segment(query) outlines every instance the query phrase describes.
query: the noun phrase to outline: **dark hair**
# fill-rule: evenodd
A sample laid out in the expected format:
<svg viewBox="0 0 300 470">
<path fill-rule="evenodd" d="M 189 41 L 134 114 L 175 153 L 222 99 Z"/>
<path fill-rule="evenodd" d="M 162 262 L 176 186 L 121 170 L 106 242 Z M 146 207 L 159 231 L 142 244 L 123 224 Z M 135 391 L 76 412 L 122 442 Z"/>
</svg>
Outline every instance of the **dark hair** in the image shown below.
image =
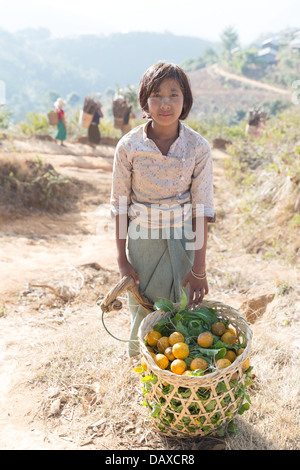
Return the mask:
<svg viewBox="0 0 300 470">
<path fill-rule="evenodd" d="M 176 80 L 180 87 L 183 94 L 184 100 L 182 112 L 179 119 L 183 120 L 186 119 L 191 109 L 193 102 L 193 98 L 189 79 L 183 69 L 175 64 L 171 63 L 160 62 L 149 67 L 141 79 L 138 96 L 140 105 L 145 114 L 144 117 L 148 117 L 148 99 L 153 91 L 154 93 L 160 86 L 161 82 L 165 79 L 172 79 Z"/>
</svg>

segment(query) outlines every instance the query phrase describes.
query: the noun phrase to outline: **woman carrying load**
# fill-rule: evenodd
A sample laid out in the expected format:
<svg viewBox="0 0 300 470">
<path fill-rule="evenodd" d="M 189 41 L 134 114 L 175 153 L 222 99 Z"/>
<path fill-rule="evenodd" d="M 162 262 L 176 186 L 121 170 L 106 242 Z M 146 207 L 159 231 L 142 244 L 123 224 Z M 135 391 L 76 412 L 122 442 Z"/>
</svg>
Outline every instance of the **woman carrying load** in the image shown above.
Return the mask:
<svg viewBox="0 0 300 470">
<path fill-rule="evenodd" d="M 206 272 L 207 222 L 214 221 L 212 157 L 209 144 L 203 137 L 182 122 L 189 114 L 193 101 L 189 80 L 183 70 L 175 64 L 159 63 L 150 67 L 142 78 L 139 91 L 139 102 L 147 120 L 146 124 L 137 127 L 121 138 L 116 149 L 114 163 L 111 202 L 112 212 L 115 216 L 116 230 L 117 259 L 121 276 L 131 275 L 145 296 L 153 303 L 161 297 L 179 303 L 183 288 L 187 292 L 189 303 L 200 303 L 208 290 Z M 137 305 L 132 295 L 128 293 L 131 315 L 131 327 L 130 340 L 136 340 L 139 326 L 147 313 L 141 306 Z M 139 354 L 138 342 L 129 342 L 129 357 Z"/>
<path fill-rule="evenodd" d="M 65 117 L 65 113 L 63 109 L 62 110 L 63 107 L 66 103 L 60 98 L 59 97 L 55 103 L 54 102 L 55 111 L 57 112 L 59 121 L 58 122 L 57 129 L 57 133 L 55 139 L 57 143 L 58 139 L 61 143 L 61 145 L 64 145 L 63 141 L 66 140 L 67 132 L 67 127 Z"/>
</svg>

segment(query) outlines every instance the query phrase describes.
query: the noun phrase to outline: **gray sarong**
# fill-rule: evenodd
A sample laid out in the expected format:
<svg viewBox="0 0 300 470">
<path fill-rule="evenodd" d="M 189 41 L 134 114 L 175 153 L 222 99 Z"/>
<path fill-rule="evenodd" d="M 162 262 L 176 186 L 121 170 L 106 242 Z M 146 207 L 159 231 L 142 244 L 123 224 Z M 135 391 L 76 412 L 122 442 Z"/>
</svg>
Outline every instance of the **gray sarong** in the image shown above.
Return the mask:
<svg viewBox="0 0 300 470">
<path fill-rule="evenodd" d="M 137 226 L 132 220 L 129 225 L 128 248 L 128 259 L 133 266 L 138 276 L 140 283 L 140 290 L 153 303 L 160 299 L 168 299 L 175 303 L 179 302 L 182 295 L 182 286 L 184 278 L 192 268 L 194 257 L 194 249 L 187 249 L 187 243 L 191 243 L 191 240 L 186 238 L 184 231 L 182 227 L 172 227 L 168 229 L 157 229 L 153 231 L 140 227 L 141 232 L 138 238 L 130 236 L 131 229 L 137 230 Z M 131 325 L 130 340 L 137 340 L 137 333 L 142 320 L 146 317 L 147 313 L 136 301 L 132 294 L 128 293 L 129 307 L 131 315 Z M 128 342 L 128 352 L 130 358 L 139 354 L 139 342 Z M 188 286 L 185 293 L 188 295 Z"/>
</svg>

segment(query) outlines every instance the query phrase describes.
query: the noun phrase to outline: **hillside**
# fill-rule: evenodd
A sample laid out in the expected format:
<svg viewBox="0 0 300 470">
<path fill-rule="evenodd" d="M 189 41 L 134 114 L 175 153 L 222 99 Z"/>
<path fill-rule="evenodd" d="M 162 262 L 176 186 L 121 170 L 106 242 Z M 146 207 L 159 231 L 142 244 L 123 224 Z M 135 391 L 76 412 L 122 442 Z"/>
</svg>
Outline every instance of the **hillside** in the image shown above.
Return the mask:
<svg viewBox="0 0 300 470">
<path fill-rule="evenodd" d="M 190 78 L 194 95 L 193 115 L 206 115 L 211 116 L 221 114 L 227 117 L 232 116 L 241 112 L 244 117 L 250 109 L 257 106 L 266 105 L 271 109 L 275 102 L 284 106 L 289 106 L 291 101 L 289 92 L 282 93 L 281 90 L 254 80 L 248 82 L 240 76 L 236 76 L 225 72 L 215 66 L 212 66 L 189 72 Z"/>
<path fill-rule="evenodd" d="M 47 30 L 43 29 L 33 30 L 29 29 L 12 34 L 0 29 L 0 79 L 6 83 L 7 103 L 17 117 L 30 110 L 45 111 L 52 102 L 47 101 L 46 93 L 53 91 L 64 97 L 73 92 L 77 92 L 82 102 L 85 95 L 92 92 L 104 92 L 109 87 L 115 88 L 116 84 L 123 86 L 138 83 L 143 73 L 151 64 L 161 60 L 166 60 L 180 63 L 187 57 L 199 55 L 208 46 L 214 45 L 200 38 L 176 36 L 172 34 L 146 33 L 141 32 L 122 34 L 113 34 L 108 36 L 96 35 L 84 35 L 75 37 L 57 38 L 52 38 Z"/>
</svg>

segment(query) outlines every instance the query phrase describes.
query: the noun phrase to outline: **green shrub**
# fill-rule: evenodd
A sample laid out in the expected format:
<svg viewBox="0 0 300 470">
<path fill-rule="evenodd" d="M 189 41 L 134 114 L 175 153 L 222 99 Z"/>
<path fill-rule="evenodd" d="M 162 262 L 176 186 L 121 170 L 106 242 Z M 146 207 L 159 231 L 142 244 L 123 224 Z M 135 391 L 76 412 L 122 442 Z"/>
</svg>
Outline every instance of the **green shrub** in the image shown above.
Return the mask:
<svg viewBox="0 0 300 470">
<path fill-rule="evenodd" d="M 22 134 L 30 137 L 36 135 L 45 134 L 49 133 L 50 125 L 47 116 L 41 113 L 37 113 L 31 110 L 26 116 L 25 120 L 18 123 L 18 127 Z"/>
</svg>

